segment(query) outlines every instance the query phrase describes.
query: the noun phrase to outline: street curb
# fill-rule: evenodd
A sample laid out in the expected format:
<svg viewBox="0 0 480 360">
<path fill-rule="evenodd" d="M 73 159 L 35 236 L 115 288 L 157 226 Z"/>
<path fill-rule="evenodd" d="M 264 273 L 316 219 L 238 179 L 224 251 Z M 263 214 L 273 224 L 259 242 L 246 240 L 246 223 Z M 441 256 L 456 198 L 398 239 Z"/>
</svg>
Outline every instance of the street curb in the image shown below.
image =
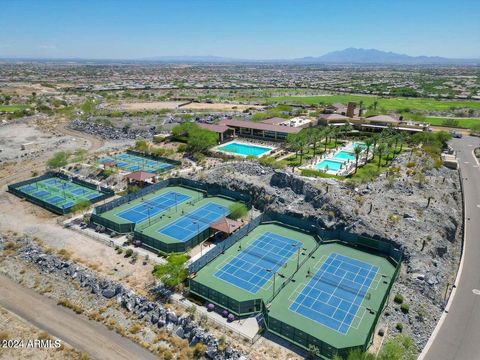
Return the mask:
<svg viewBox="0 0 480 360">
<path fill-rule="evenodd" d="M 459 266 L 453 287 L 447 303 L 438 322 L 427 343 L 420 354 L 417 360 L 423 360 L 427 354 L 434 341 L 444 322 L 455 296 L 458 284 L 460 280 L 463 268 L 465 255 L 466 229 L 466 210 L 465 195 L 463 187 L 463 181 L 460 166 L 459 169 L 459 174 L 462 192 L 464 229 L 463 234 L 462 251 L 461 258 Z M 476 159 L 474 155 L 475 161 Z"/>
</svg>

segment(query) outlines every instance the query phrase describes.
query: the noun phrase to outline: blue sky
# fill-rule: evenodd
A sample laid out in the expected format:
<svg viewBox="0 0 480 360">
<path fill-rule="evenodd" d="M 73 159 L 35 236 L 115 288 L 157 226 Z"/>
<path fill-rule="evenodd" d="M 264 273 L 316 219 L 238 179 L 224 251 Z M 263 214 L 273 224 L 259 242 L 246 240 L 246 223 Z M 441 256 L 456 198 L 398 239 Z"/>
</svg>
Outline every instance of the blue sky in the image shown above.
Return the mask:
<svg viewBox="0 0 480 360">
<path fill-rule="evenodd" d="M 307 56 L 318 56 L 328 52 L 349 47 L 374 48 L 413 55 L 435 55 L 449 57 L 480 57 L 480 0 L 266 0 L 58 0 L 0 0 L 0 57 L 65 57 L 126 59 L 175 55 L 210 55 L 257 59 L 292 58 Z"/>
</svg>

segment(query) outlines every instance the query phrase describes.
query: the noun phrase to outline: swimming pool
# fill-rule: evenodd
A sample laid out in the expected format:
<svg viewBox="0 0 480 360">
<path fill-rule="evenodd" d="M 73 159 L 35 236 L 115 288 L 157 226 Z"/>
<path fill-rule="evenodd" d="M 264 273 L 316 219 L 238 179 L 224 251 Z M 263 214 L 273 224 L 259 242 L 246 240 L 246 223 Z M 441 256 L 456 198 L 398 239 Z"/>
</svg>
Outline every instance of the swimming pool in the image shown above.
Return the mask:
<svg viewBox="0 0 480 360">
<path fill-rule="evenodd" d="M 259 157 L 271 151 L 274 148 L 260 146 L 251 144 L 240 143 L 236 142 L 232 142 L 219 147 L 218 146 L 217 150 L 222 152 L 229 153 L 242 156 L 252 156 Z"/>
<path fill-rule="evenodd" d="M 335 154 L 334 159 L 345 161 L 347 160 L 354 161 L 356 158 L 355 154 L 347 151 L 343 151 L 343 150 Z"/>
<path fill-rule="evenodd" d="M 316 169 L 322 170 L 333 171 L 337 171 L 341 169 L 343 164 L 343 162 L 341 161 L 332 160 L 328 159 L 324 159 L 326 160 L 323 160 L 316 165 Z"/>
<path fill-rule="evenodd" d="M 355 147 L 359 147 L 363 149 L 366 149 L 367 147 L 365 143 L 361 142 L 353 142 L 350 148 L 353 150 Z"/>
</svg>

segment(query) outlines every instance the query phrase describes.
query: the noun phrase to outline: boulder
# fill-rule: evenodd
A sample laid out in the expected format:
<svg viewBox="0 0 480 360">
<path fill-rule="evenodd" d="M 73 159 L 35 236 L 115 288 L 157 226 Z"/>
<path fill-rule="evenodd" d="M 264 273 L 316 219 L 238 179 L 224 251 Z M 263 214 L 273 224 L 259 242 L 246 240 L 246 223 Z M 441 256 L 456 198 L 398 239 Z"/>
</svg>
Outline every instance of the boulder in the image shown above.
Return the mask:
<svg viewBox="0 0 480 360">
<path fill-rule="evenodd" d="M 102 291 L 102 295 L 106 298 L 108 299 L 112 298 L 116 295 L 115 288 L 114 288 L 108 287 L 110 288 L 107 288 Z"/>
</svg>

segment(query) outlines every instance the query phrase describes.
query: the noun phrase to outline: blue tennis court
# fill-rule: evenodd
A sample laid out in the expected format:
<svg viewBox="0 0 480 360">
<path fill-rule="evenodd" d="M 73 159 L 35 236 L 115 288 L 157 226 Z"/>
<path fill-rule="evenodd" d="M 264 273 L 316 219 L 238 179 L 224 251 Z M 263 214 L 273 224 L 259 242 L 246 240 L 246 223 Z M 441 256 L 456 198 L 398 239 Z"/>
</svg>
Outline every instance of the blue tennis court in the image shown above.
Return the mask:
<svg viewBox="0 0 480 360">
<path fill-rule="evenodd" d="M 151 159 L 127 153 L 121 153 L 100 159 L 100 163 L 114 162 L 117 166 L 123 170 L 130 171 L 135 171 L 142 170 L 154 173 L 164 171 L 170 169 L 174 167 L 174 165 L 166 162 Z"/>
<path fill-rule="evenodd" d="M 73 179 L 52 176 L 33 179 L 29 184 L 19 186 L 17 190 L 29 196 L 40 200 L 47 204 L 55 206 L 58 210 L 52 210 L 60 214 L 59 210 L 64 209 L 68 210 L 76 204 L 83 201 L 94 202 L 104 197 L 104 194 L 101 190 L 87 184 L 84 185 L 80 182 L 78 182 Z M 60 212 L 65 214 L 65 211 Z"/>
<path fill-rule="evenodd" d="M 378 267 L 352 258 L 335 253 L 331 253 L 326 260 L 290 306 L 289 309 L 319 323 L 343 334 L 347 333 L 356 317 L 364 298 L 369 296 L 368 291 L 378 272 Z"/>
<path fill-rule="evenodd" d="M 178 204 L 179 204 L 191 198 L 189 196 L 175 191 L 171 191 L 145 201 L 141 203 L 118 214 L 118 216 L 134 223 L 139 223 L 147 219 L 160 213 L 168 210 Z"/>
<path fill-rule="evenodd" d="M 213 223 L 230 214 L 230 211 L 227 207 L 211 202 L 190 213 L 185 215 L 159 230 L 158 232 L 173 238 L 182 242 L 186 242 L 210 227 Z"/>
<path fill-rule="evenodd" d="M 256 293 L 262 288 L 281 267 L 289 261 L 292 256 L 303 243 L 271 232 L 266 232 L 258 238 L 239 254 L 231 260 L 213 275 L 218 278 L 228 282 L 249 292 Z"/>
<path fill-rule="evenodd" d="M 46 196 L 50 195 L 50 192 L 44 190 L 40 190 L 36 192 L 35 191 L 34 196 L 35 196 L 39 198 L 42 198 Z"/>
<path fill-rule="evenodd" d="M 47 201 L 53 204 L 57 204 L 65 200 L 63 199 L 65 198 L 63 198 L 59 196 L 54 196 L 52 197 L 47 199 Z"/>
</svg>

